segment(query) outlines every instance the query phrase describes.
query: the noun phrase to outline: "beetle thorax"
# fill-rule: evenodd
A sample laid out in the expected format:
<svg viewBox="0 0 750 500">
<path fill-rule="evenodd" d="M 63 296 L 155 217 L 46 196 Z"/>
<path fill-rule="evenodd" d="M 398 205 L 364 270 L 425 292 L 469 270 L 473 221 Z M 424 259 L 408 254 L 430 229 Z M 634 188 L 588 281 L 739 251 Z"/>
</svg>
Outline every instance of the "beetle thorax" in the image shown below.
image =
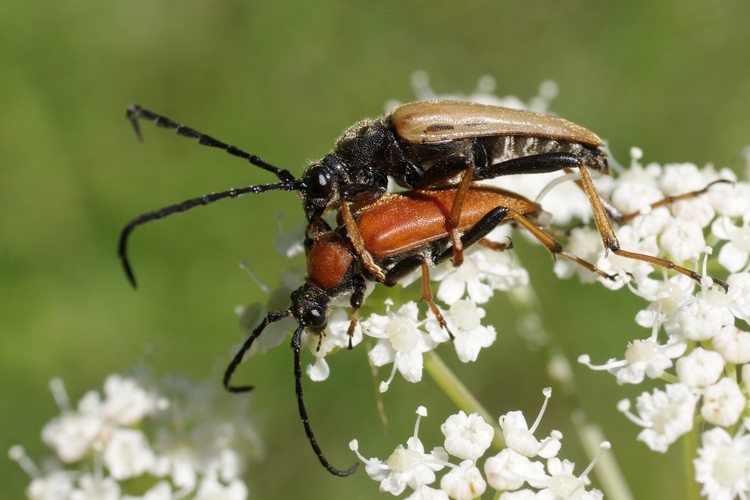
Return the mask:
<svg viewBox="0 0 750 500">
<path fill-rule="evenodd" d="M 387 146 L 388 137 L 386 128 L 381 120 L 363 120 L 348 128 L 337 142 L 332 153 L 343 166 L 346 173 L 346 182 L 348 183 L 372 185 L 376 180 L 377 170 L 381 167 Z"/>
<path fill-rule="evenodd" d="M 354 258 L 350 244 L 337 233 L 333 231 L 320 235 L 314 242 L 307 256 L 308 272 L 308 281 L 324 290 L 332 290 L 343 285 L 354 263 Z"/>
</svg>

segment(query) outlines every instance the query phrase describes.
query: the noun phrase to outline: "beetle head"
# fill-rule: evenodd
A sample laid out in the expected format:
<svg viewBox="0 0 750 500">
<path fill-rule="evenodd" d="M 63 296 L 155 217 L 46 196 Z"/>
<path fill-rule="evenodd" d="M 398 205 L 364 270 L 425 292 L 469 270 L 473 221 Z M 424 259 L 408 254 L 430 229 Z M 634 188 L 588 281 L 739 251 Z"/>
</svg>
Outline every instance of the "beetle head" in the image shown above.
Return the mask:
<svg viewBox="0 0 750 500">
<path fill-rule="evenodd" d="M 310 283 L 307 283 L 292 293 L 291 298 L 292 302 L 291 311 L 293 315 L 300 325 L 315 332 L 321 332 L 327 325 L 327 311 L 330 298 L 326 291 Z"/>
<path fill-rule="evenodd" d="M 309 220 L 313 214 L 322 214 L 323 210 L 330 205 L 337 205 L 339 198 L 340 173 L 344 168 L 334 154 L 328 154 L 319 161 L 308 166 L 300 181 L 301 189 L 303 196 L 304 209 Z"/>
</svg>

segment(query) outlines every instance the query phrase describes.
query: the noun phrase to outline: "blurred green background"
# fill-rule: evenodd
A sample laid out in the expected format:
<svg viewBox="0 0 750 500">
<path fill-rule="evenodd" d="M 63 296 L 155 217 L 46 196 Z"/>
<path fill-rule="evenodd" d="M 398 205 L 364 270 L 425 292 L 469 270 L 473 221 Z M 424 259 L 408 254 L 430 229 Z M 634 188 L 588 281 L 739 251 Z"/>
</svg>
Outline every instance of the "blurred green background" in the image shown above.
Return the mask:
<svg viewBox="0 0 750 500">
<path fill-rule="evenodd" d="M 744 0 L 686 2 L 677 0 L 621 2 L 434 1 L 122 2 L 69 1 L 40 3 L 13 0 L 0 2 L 0 378 L 2 385 L 0 449 L 22 442 L 34 458 L 47 454 L 38 433 L 57 410 L 46 386 L 51 376 L 63 377 L 73 398 L 100 384 L 107 373 L 126 370 L 146 357 L 155 371 L 217 379 L 239 337 L 234 306 L 264 299 L 262 293 L 237 266 L 245 258 L 259 279 L 274 286 L 289 263 L 272 250 L 280 212 L 288 229 L 303 219 L 298 198 L 285 192 L 221 203 L 142 228 L 131 239 L 131 253 L 142 286 L 134 293 L 123 276 L 115 251 L 120 228 L 137 214 L 210 191 L 273 180 L 270 174 L 146 124 L 144 145 L 137 142 L 124 116 L 125 105 L 136 102 L 244 148 L 299 174 L 307 161 L 324 155 L 344 128 L 363 117 L 380 115 L 387 99 L 411 100 L 410 74 L 426 69 L 436 92 L 471 91 L 480 75 L 495 76 L 499 94 L 530 98 L 544 79 L 556 79 L 561 90 L 552 110 L 607 137 L 617 158 L 626 163 L 630 146 L 643 147 L 646 160 L 709 162 L 742 169 L 741 151 L 750 141 L 750 5 Z M 454 409 L 429 378 L 415 386 L 398 379 L 383 399 L 392 425 L 384 432 L 377 415 L 364 348 L 332 358 L 333 377 L 322 385 L 306 382 L 307 401 L 320 443 L 335 465 L 352 461 L 347 442 L 357 436 L 365 453 L 383 457 L 410 434 L 416 404 L 426 404 L 431 413 L 422 433 L 427 447 L 439 444 L 438 423 Z M 251 465 L 247 478 L 253 498 L 372 498 L 378 487 L 361 472 L 349 480 L 333 478 L 318 465 L 302 433 L 293 396 L 291 353 L 284 345 L 244 366 L 239 376 L 256 382 L 253 404 L 268 450 L 266 461 Z M 647 334 L 632 322 L 642 302 L 627 294 L 555 279 L 549 258 L 541 248 L 521 247 L 520 254 L 539 293 L 546 325 L 552 327 L 570 358 L 589 352 L 596 361 L 623 354 L 626 340 Z M 497 343 L 474 364 L 457 366 L 452 348 L 444 347 L 441 353 L 495 416 L 515 408 L 535 415 L 546 379 L 543 354 L 529 351 L 515 333 L 514 315 L 500 297 L 486 307 L 500 334 Z M 617 386 L 612 377 L 577 368 L 579 395 L 590 420 L 604 425 L 636 498 L 674 498 L 681 471 L 679 445 L 660 457 L 634 441 L 638 429 L 615 411 L 616 401 L 641 391 Z M 564 400 L 554 396 L 542 429 L 559 428 L 567 435 L 562 452 L 583 467 L 586 461 L 571 429 Z M 5 498 L 19 498 L 28 480 L 15 464 L 0 459 L 0 476 Z"/>
</svg>

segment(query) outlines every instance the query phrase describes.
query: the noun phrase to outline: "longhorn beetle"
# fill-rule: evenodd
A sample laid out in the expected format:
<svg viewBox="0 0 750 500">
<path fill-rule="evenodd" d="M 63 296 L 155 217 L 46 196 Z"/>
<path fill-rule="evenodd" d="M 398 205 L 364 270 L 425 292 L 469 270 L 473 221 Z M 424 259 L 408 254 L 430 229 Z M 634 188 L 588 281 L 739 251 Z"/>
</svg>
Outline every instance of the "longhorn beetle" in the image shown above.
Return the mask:
<svg viewBox="0 0 750 500">
<path fill-rule="evenodd" d="M 450 185 L 461 186 L 445 223 L 452 243 L 454 264 L 461 265 L 462 247 L 457 228 L 465 195 L 472 181 L 507 175 L 541 173 L 577 168 L 580 176 L 580 183 L 590 202 L 595 220 L 606 248 L 616 253 L 640 259 L 639 255 L 621 251 L 605 209 L 592 183 L 588 168 L 606 175 L 608 168 L 602 140 L 593 132 L 564 119 L 528 111 L 457 101 L 427 101 L 402 105 L 383 117 L 363 120 L 353 125 L 339 138 L 331 152 L 307 166 L 300 179 L 254 155 L 136 105 L 129 106 L 126 113 L 138 137 L 142 138 L 139 119 L 149 120 L 182 136 L 197 139 L 200 144 L 221 149 L 277 176 L 278 183 L 247 186 L 209 194 L 143 214 L 129 222 L 122 231 L 119 244 L 119 254 L 126 273 L 132 285 L 137 286 L 127 255 L 127 241 L 132 230 L 144 223 L 226 198 L 274 190 L 297 191 L 301 195 L 307 220 L 312 222 L 328 210 L 339 208 L 350 239 L 365 268 L 381 283 L 386 275 L 366 250 L 351 213 L 350 203 L 360 204 L 373 202 L 385 194 L 389 176 L 404 188 L 419 189 Z"/>
<path fill-rule="evenodd" d="M 528 231 L 552 253 L 584 267 L 604 278 L 616 279 L 591 263 L 563 250 L 562 245 L 543 227 L 544 213 L 540 206 L 520 195 L 497 188 L 471 185 L 463 194 L 460 187 L 428 190 L 415 190 L 385 195 L 376 202 L 353 210 L 352 215 L 364 248 L 384 271 L 386 286 L 393 286 L 403 277 L 420 268 L 422 272 L 422 297 L 443 328 L 452 336 L 438 308 L 433 302 L 429 282 L 429 267 L 453 256 L 453 241 L 445 227 L 457 197 L 463 196 L 463 208 L 455 229 L 462 233 L 461 243 L 465 248 L 478 243 L 500 251 L 511 247 L 483 239 L 492 229 L 501 224 L 511 222 Z M 345 470 L 334 468 L 324 456 L 314 436 L 304 404 L 301 379 L 301 336 L 305 330 L 314 335 L 322 335 L 327 325 L 330 300 L 344 294 L 350 294 L 351 319 L 348 331 L 351 340 L 364 299 L 365 281 L 375 279 L 364 265 L 343 222 L 333 231 L 322 218 L 309 225 L 305 245 L 307 256 L 307 281 L 291 295 L 291 306 L 286 310 L 270 312 L 254 330 L 228 365 L 223 380 L 224 387 L 231 392 L 247 392 L 253 386 L 236 386 L 231 383 L 233 374 L 247 352 L 269 324 L 291 316 L 298 322 L 290 343 L 294 353 L 294 377 L 299 413 L 308 439 L 321 464 L 331 473 L 340 476 L 348 476 L 356 470 L 357 464 Z M 649 257 L 654 263 L 671 267 L 700 281 L 700 275 L 664 260 Z M 669 202 L 702 194 L 707 188 L 657 202 L 651 205 L 657 207 Z M 716 280 L 721 286 L 726 287 L 724 282 Z"/>
</svg>

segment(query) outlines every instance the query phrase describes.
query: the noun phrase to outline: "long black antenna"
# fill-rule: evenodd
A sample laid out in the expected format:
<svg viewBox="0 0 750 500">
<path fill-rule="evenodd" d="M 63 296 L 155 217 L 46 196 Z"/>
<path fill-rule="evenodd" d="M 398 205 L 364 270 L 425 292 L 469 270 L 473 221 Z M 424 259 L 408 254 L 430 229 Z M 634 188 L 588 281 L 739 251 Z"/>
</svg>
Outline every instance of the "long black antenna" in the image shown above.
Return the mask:
<svg viewBox="0 0 750 500">
<path fill-rule="evenodd" d="M 304 403 L 301 376 L 301 335 L 304 330 L 304 326 L 300 325 L 295 331 L 291 343 L 294 354 L 294 366 L 296 393 L 300 418 L 302 420 L 307 437 L 313 449 L 321 464 L 331 473 L 340 477 L 345 477 L 351 475 L 358 469 L 359 463 L 355 462 L 348 470 L 341 470 L 332 466 L 325 457 L 315 438 Z"/>
<path fill-rule="evenodd" d="M 234 393 L 240 393 L 250 391 L 255 387 L 251 385 L 237 386 L 231 384 L 231 379 L 236 369 L 242 361 L 246 353 L 251 347 L 256 339 L 260 336 L 263 331 L 269 324 L 283 319 L 291 314 L 289 310 L 270 312 L 263 320 L 260 324 L 245 341 L 240 349 L 235 355 L 226 369 L 223 378 L 223 385 L 227 391 Z"/>
<path fill-rule="evenodd" d="M 273 166 L 254 154 L 250 154 L 232 145 L 227 144 L 199 131 L 176 122 L 168 118 L 141 107 L 142 106 L 132 104 L 127 107 L 126 116 L 130 121 L 138 138 L 142 141 L 143 137 L 140 125 L 138 119 L 144 119 L 154 122 L 156 126 L 174 130 L 177 134 L 185 137 L 197 139 L 199 144 L 224 150 L 230 154 L 244 159 L 256 166 L 265 170 L 273 173 L 278 177 L 280 181 L 294 181 L 295 177 L 287 170 Z"/>
<path fill-rule="evenodd" d="M 225 191 L 208 194 L 165 207 L 161 209 L 143 214 L 130 221 L 121 232 L 118 251 L 124 270 L 133 288 L 137 287 L 135 276 L 127 256 L 127 244 L 130 233 L 137 227 L 150 221 L 164 218 L 169 215 L 186 211 L 197 206 L 203 206 L 225 198 L 233 198 L 250 193 L 257 194 L 272 190 L 282 190 L 291 191 L 299 189 L 299 181 L 293 180 L 270 184 L 255 185 L 239 188 L 232 188 Z"/>
</svg>

